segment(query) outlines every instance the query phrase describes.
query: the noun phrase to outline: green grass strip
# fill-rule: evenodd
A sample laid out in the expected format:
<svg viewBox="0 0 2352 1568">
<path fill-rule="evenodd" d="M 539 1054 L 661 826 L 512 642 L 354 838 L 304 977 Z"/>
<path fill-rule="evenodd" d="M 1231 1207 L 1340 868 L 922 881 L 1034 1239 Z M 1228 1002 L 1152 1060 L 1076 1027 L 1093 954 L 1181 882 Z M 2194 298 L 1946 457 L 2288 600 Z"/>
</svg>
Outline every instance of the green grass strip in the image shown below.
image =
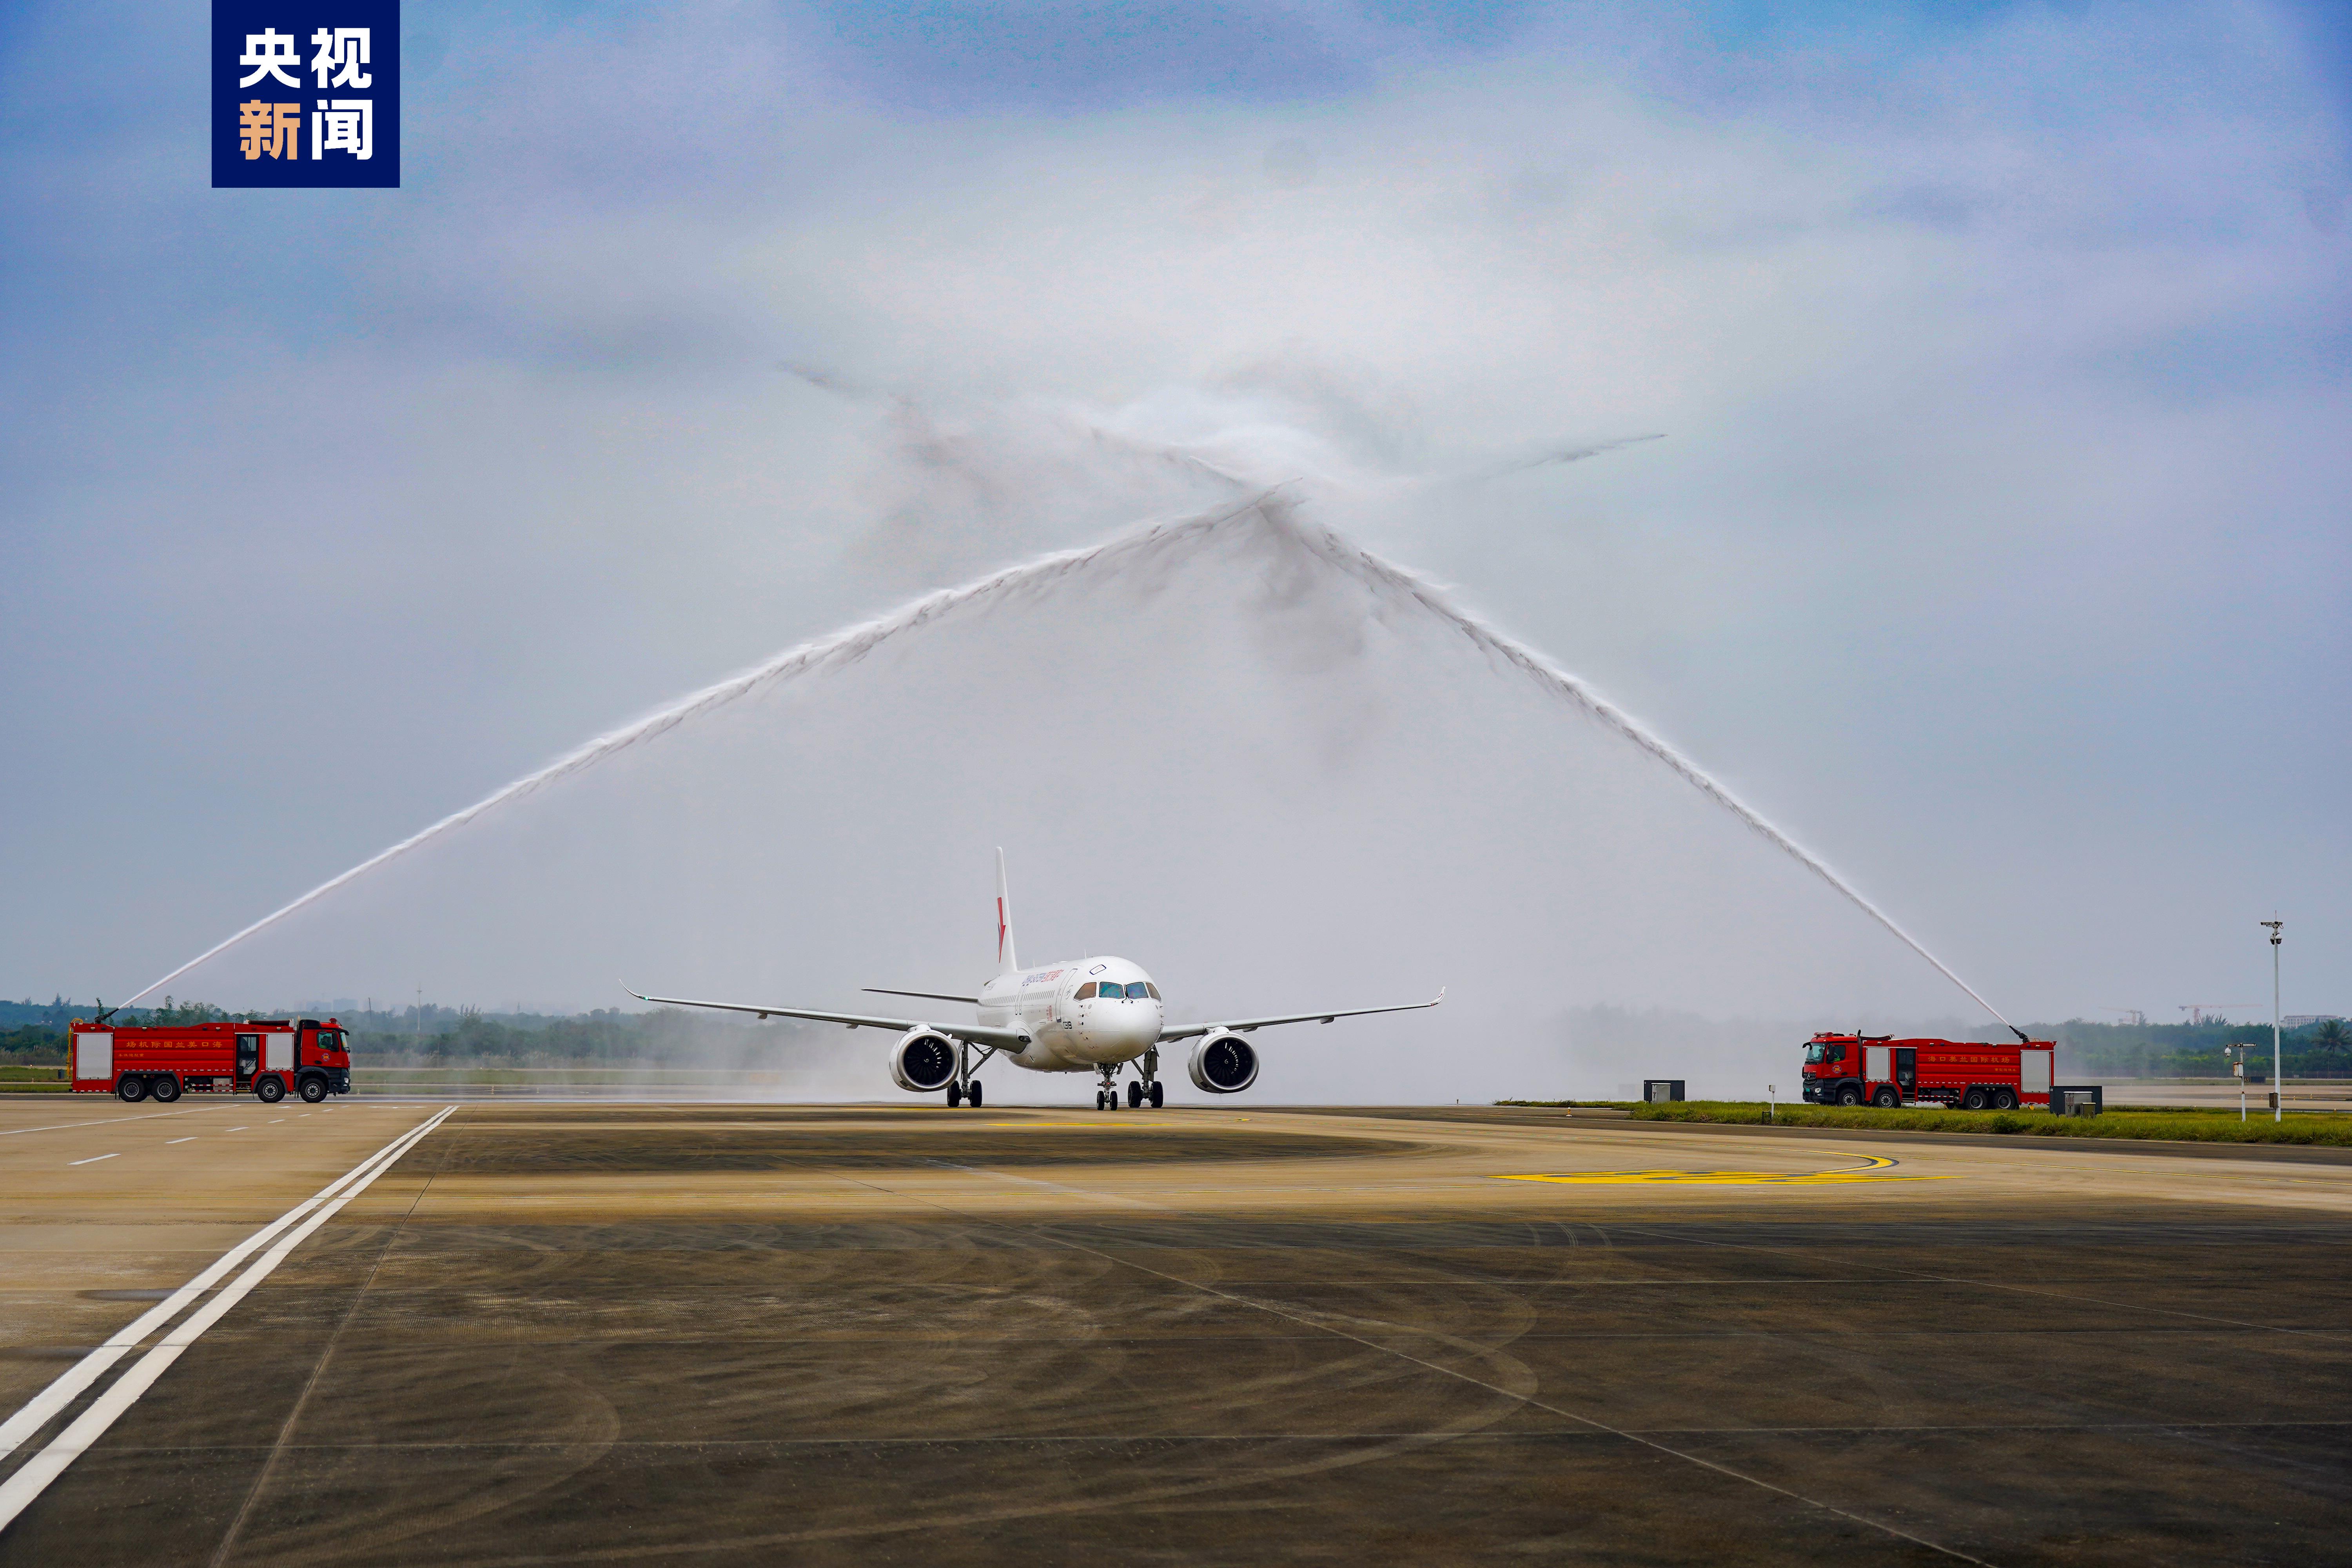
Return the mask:
<svg viewBox="0 0 2352 1568">
<path fill-rule="evenodd" d="M 1893 1109 L 1826 1107 L 1781 1102 L 1770 1119 L 1775 1125 L 1890 1131 L 1919 1131 L 1993 1135 L 2352 1146 L 2352 1116 L 2290 1113 L 2274 1123 L 2265 1110 L 2241 1122 L 2236 1110 L 2109 1110 L 2099 1116 L 2061 1117 L 2038 1110 L 1974 1111 L 1925 1108 Z M 1766 1121 L 1763 1102 L 1688 1101 L 1657 1104 L 1642 1102 L 1507 1100 L 1502 1105 L 1613 1108 L 1626 1110 L 1634 1121 L 1756 1124 Z"/>
</svg>

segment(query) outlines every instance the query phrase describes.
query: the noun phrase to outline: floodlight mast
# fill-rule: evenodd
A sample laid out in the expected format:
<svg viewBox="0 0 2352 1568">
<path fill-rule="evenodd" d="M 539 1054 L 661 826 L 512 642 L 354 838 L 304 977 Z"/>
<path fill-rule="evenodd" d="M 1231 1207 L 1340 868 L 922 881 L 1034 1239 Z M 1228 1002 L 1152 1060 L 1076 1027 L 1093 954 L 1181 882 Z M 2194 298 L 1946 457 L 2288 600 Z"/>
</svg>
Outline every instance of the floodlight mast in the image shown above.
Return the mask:
<svg viewBox="0 0 2352 1568">
<path fill-rule="evenodd" d="M 2273 919 L 2257 923 L 2270 930 L 2269 940 L 2273 951 L 2273 1104 L 2274 1123 L 2283 1121 L 2284 1081 L 2282 1074 L 2283 1056 L 2281 1043 L 2280 982 L 2280 952 L 2283 940 L 2283 920 Z"/>
</svg>

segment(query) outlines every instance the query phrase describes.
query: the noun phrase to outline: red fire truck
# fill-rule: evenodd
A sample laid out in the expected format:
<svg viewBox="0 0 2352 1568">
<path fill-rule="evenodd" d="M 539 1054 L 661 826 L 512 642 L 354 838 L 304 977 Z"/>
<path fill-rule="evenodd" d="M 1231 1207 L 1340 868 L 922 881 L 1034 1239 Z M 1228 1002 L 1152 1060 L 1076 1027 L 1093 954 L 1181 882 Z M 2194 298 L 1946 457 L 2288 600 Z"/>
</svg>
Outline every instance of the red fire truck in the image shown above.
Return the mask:
<svg viewBox="0 0 2352 1568">
<path fill-rule="evenodd" d="M 311 1104 L 350 1090 L 349 1038 L 336 1018 L 299 1020 L 264 1019 L 150 1027 L 119 1027 L 77 1019 L 70 1026 L 73 1092 L 111 1093 L 129 1102 L 151 1098 L 168 1104 L 184 1092 L 251 1093 L 272 1104 L 291 1091 Z"/>
<path fill-rule="evenodd" d="M 1804 1100 L 1813 1103 L 1892 1107 L 1911 1104 L 1937 1104 L 1971 1110 L 2011 1110 L 2025 1104 L 2047 1110 L 2053 1080 L 2053 1042 L 1990 1043 L 1819 1033 L 1806 1046 L 1801 1070 Z"/>
</svg>

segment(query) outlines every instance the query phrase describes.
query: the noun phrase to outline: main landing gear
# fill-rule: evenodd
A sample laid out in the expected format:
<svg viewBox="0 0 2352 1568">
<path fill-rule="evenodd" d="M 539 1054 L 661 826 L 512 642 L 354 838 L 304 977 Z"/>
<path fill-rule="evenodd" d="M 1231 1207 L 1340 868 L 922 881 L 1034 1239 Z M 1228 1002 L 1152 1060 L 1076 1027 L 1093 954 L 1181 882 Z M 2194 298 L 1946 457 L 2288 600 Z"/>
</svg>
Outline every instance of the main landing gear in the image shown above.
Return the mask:
<svg viewBox="0 0 2352 1568">
<path fill-rule="evenodd" d="M 947 1103 L 951 1108 L 960 1106 L 968 1095 L 970 1104 L 975 1109 L 982 1108 L 983 1101 L 982 1085 L 975 1079 L 967 1084 L 950 1083 L 946 1090 Z"/>
<path fill-rule="evenodd" d="M 1164 1086 L 1157 1078 L 1158 1051 L 1154 1048 L 1145 1053 L 1140 1070 L 1143 1078 L 1129 1082 L 1126 1088 L 1127 1107 L 1131 1110 L 1139 1109 L 1147 1102 L 1153 1109 L 1161 1108 L 1164 1099 Z M 1100 1068 L 1101 1079 L 1097 1096 L 1097 1110 L 1109 1110 L 1118 1108 L 1119 1095 L 1116 1086 L 1117 1068 L 1111 1064 Z"/>
</svg>

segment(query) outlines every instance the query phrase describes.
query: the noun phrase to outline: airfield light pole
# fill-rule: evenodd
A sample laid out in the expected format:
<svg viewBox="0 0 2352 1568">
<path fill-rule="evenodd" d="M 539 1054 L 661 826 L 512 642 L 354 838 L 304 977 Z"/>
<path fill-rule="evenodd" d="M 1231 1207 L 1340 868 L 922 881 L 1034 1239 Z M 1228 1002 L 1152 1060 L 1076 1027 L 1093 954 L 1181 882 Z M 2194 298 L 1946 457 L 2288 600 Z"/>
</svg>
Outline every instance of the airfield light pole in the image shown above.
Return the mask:
<svg viewBox="0 0 2352 1568">
<path fill-rule="evenodd" d="M 2280 984 L 2280 950 L 2283 940 L 2283 920 L 2274 919 L 2258 923 L 2269 930 L 2273 953 L 2273 1071 L 2272 1076 L 2273 1089 L 2272 1096 L 2274 1123 L 2283 1120 L 2284 1083 L 2282 1074 L 2283 1056 L 2281 1045 Z"/>
</svg>

